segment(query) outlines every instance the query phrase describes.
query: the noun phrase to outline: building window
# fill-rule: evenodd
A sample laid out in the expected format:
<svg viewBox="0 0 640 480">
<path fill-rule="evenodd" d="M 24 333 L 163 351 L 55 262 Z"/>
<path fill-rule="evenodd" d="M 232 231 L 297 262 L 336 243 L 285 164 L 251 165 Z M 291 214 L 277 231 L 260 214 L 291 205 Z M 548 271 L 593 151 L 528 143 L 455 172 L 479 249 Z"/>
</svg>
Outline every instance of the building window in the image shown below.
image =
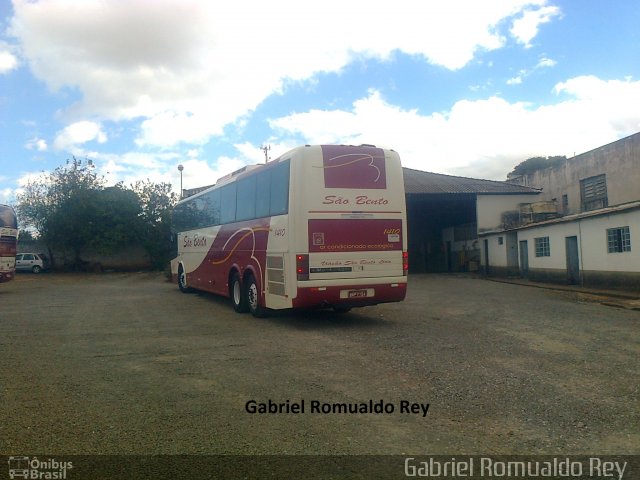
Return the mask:
<svg viewBox="0 0 640 480">
<path fill-rule="evenodd" d="M 567 194 L 563 194 L 562 197 L 562 213 L 565 214 L 565 215 L 569 213 L 569 207 L 568 196 Z"/>
<path fill-rule="evenodd" d="M 595 176 L 581 180 L 581 188 L 582 210 L 587 211 L 603 208 L 608 206 L 607 190 L 606 183 L 606 174 Z"/>
<path fill-rule="evenodd" d="M 504 239 L 501 235 L 499 238 L 498 236 L 498 243 L 499 245 L 503 245 L 504 241 Z"/>
<path fill-rule="evenodd" d="M 608 253 L 617 253 L 631 251 L 630 233 L 629 226 L 621 227 L 607 229 L 607 243 Z"/>
<path fill-rule="evenodd" d="M 535 239 L 535 253 L 536 257 L 546 257 L 550 256 L 550 246 L 549 237 L 539 237 Z"/>
</svg>

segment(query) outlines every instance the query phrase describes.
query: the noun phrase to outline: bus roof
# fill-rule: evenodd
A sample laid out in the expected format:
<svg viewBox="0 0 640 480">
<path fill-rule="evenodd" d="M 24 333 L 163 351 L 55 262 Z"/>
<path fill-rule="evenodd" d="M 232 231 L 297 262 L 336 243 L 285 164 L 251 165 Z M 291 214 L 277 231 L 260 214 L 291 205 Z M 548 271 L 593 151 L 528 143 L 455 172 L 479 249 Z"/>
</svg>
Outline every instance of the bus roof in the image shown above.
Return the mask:
<svg viewBox="0 0 640 480">
<path fill-rule="evenodd" d="M 187 200 L 196 198 L 214 189 L 235 181 L 244 176 L 243 174 L 247 173 L 267 167 L 288 159 L 297 151 L 305 148 L 316 147 L 322 147 L 326 145 L 311 145 L 308 144 L 296 147 L 289 150 L 275 159 L 269 161 L 263 164 L 254 164 L 243 166 L 235 171 L 221 177 L 212 185 L 194 188 L 186 191 L 194 193 L 185 196 L 177 203 L 179 204 Z M 381 150 L 396 151 L 382 147 L 377 147 L 371 144 L 347 145 L 333 145 L 336 147 L 345 147 L 380 148 Z"/>
</svg>

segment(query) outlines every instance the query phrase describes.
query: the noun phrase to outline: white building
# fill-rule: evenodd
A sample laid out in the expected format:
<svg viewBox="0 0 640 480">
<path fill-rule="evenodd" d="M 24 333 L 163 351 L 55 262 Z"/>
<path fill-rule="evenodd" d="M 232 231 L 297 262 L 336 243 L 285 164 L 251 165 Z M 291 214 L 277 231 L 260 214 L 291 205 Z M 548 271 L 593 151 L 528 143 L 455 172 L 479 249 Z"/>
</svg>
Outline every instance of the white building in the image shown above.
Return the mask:
<svg viewBox="0 0 640 480">
<path fill-rule="evenodd" d="M 491 199 L 484 203 L 478 202 L 478 232 L 481 243 L 482 266 L 489 275 L 518 275 L 535 280 L 640 290 L 640 162 L 640 133 L 566 160 L 562 165 L 518 178 L 520 184 L 542 189 L 535 202 L 505 202 L 505 198 Z"/>
</svg>

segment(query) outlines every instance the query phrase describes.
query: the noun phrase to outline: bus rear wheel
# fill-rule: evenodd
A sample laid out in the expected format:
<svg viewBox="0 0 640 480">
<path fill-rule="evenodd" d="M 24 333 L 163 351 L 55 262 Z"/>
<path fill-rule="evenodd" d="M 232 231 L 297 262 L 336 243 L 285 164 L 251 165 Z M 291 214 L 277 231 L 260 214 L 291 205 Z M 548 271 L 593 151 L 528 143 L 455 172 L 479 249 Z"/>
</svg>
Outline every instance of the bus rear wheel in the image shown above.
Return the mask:
<svg viewBox="0 0 640 480">
<path fill-rule="evenodd" d="M 240 313 L 244 313 L 250 310 L 249 309 L 247 303 L 247 297 L 243 290 L 239 275 L 236 271 L 231 277 L 230 286 L 230 295 L 233 303 L 233 307 L 236 312 Z"/>
<path fill-rule="evenodd" d="M 266 316 L 266 309 L 260 305 L 260 291 L 257 283 L 254 276 L 252 274 L 248 274 L 246 282 L 246 297 L 249 310 L 254 317 L 261 318 Z"/>
</svg>

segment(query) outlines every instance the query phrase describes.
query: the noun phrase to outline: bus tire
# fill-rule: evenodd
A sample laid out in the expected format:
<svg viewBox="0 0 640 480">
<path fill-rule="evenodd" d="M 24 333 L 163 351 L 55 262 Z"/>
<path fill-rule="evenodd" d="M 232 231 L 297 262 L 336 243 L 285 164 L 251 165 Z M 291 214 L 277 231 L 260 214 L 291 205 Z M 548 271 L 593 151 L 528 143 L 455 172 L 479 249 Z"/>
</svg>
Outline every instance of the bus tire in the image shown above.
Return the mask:
<svg viewBox="0 0 640 480">
<path fill-rule="evenodd" d="M 178 271 L 178 286 L 179 288 L 182 293 L 189 293 L 193 291 L 187 284 L 187 280 L 186 273 L 183 268 L 180 264 Z"/>
<path fill-rule="evenodd" d="M 260 305 L 260 290 L 256 280 L 253 274 L 248 274 L 245 284 L 246 284 L 246 297 L 249 310 L 253 316 L 258 318 L 262 318 L 266 316 L 266 309 Z"/>
<path fill-rule="evenodd" d="M 239 274 L 235 271 L 232 275 L 230 283 L 230 296 L 232 300 L 234 310 L 238 313 L 244 313 L 250 310 L 247 303 L 247 295 L 243 290 L 242 285 Z"/>
</svg>

